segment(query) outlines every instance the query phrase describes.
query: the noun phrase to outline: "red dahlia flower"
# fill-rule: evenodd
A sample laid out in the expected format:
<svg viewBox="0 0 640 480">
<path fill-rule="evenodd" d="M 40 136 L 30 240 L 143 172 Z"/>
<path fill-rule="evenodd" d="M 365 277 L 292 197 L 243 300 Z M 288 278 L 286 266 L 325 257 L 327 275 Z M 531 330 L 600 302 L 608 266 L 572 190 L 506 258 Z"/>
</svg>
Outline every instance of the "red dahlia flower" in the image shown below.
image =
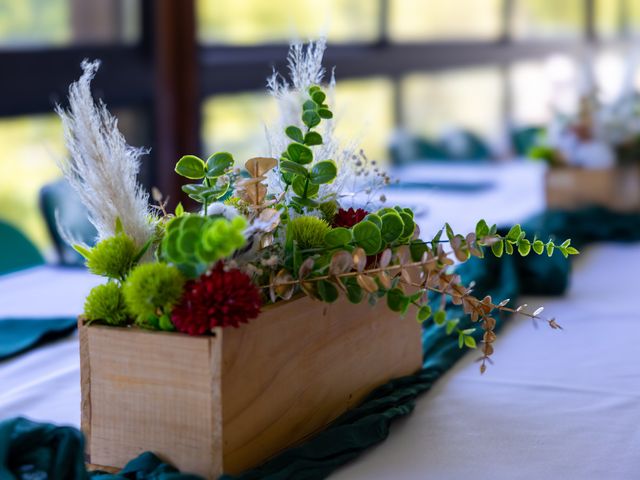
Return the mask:
<svg viewBox="0 0 640 480">
<path fill-rule="evenodd" d="M 222 263 L 218 263 L 211 273 L 204 274 L 197 279 L 187 282 L 181 301 L 173 310 L 171 319 L 177 330 L 192 335 L 198 335 L 203 334 L 218 326 L 225 327 L 230 326 L 237 327 L 242 323 L 247 323 L 249 319 L 257 317 L 262 303 L 260 293 L 249 277 L 238 269 L 224 270 Z"/>
<path fill-rule="evenodd" d="M 352 208 L 347 209 L 349 210 L 339 209 L 332 222 L 333 227 L 341 227 L 350 228 L 363 220 L 369 212 L 368 212 L 363 209 L 359 208 L 356 211 Z"/>
</svg>

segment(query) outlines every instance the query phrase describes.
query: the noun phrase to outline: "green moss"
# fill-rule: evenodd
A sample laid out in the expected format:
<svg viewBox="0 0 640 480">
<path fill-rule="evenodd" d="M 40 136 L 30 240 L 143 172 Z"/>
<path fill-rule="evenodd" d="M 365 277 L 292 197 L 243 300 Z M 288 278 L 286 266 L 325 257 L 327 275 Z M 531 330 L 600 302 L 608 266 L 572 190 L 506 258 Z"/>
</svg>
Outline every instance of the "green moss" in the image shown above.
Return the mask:
<svg viewBox="0 0 640 480">
<path fill-rule="evenodd" d="M 128 317 L 124 298 L 121 287 L 116 282 L 111 282 L 94 287 L 86 298 L 84 306 L 84 317 L 90 321 L 103 321 L 111 325 L 123 325 L 127 323 Z"/>
<path fill-rule="evenodd" d="M 130 237 L 123 233 L 119 233 L 112 237 L 107 238 L 97 243 L 90 251 L 86 264 L 89 270 L 94 274 L 116 279 L 124 279 L 134 264 L 138 253 L 138 250 L 134 242 Z"/>
<path fill-rule="evenodd" d="M 131 315 L 136 318 L 136 323 L 147 325 L 151 319 L 156 319 L 165 314 L 169 314 L 174 305 L 179 301 L 184 287 L 185 279 L 178 269 L 165 263 L 150 263 L 137 266 L 132 270 L 123 287 L 124 296 L 127 308 Z"/>
<path fill-rule="evenodd" d="M 316 217 L 306 216 L 302 216 L 291 220 L 287 226 L 287 240 L 297 242 L 298 246 L 302 249 L 319 248 L 324 246 L 324 240 L 326 233 L 332 229 L 326 221 Z"/>
</svg>

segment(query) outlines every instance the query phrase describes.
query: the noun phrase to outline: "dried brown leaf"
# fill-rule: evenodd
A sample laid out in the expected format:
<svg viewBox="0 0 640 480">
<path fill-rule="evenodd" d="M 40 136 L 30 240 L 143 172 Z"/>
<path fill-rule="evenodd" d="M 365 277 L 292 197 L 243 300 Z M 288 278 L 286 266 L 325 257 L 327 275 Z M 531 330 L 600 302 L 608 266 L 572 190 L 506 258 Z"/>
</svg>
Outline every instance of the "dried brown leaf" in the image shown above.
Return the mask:
<svg viewBox="0 0 640 480">
<path fill-rule="evenodd" d="M 275 158 L 267 157 L 255 157 L 246 161 L 245 167 L 250 174 L 254 177 L 260 177 L 264 176 L 267 172 L 277 166 L 278 162 Z"/>
<path fill-rule="evenodd" d="M 260 240 L 260 248 L 262 249 L 266 248 L 270 246 L 274 243 L 274 238 L 273 234 L 269 233 L 264 235 L 263 235 Z"/>
<path fill-rule="evenodd" d="M 273 231 L 279 224 L 281 219 L 279 211 L 273 208 L 266 208 L 261 211 L 258 217 L 258 221 L 265 225 L 260 228 L 267 232 Z"/>
</svg>

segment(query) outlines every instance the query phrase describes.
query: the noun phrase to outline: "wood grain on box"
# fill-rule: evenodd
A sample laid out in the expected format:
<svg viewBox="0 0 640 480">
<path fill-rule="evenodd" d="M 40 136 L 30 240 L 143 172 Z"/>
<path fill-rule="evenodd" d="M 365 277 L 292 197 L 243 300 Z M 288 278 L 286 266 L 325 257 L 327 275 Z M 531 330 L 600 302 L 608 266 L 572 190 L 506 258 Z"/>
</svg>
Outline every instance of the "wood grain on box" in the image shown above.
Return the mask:
<svg viewBox="0 0 640 480">
<path fill-rule="evenodd" d="M 342 413 L 361 402 L 371 390 L 393 378 L 411 374 L 420 368 L 422 361 L 420 328 L 411 312 L 403 320 L 383 304 L 372 307 L 367 304 L 353 305 L 342 299 L 331 306 L 304 297 L 266 308 L 259 318 L 239 328 L 217 329 L 215 336 L 195 337 L 179 334 L 100 326 L 80 326 L 82 381 L 82 427 L 87 437 L 88 462 L 118 468 L 142 452 L 151 451 L 185 471 L 215 479 L 221 472 L 236 473 L 254 466 L 323 428 Z"/>
</svg>

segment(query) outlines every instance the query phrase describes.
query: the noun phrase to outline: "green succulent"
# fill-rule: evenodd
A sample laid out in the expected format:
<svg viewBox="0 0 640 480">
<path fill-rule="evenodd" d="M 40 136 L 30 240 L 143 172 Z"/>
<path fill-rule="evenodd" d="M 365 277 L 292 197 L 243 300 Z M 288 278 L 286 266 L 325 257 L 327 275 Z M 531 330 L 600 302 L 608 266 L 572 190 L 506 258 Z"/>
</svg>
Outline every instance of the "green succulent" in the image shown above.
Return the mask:
<svg viewBox="0 0 640 480">
<path fill-rule="evenodd" d="M 182 216 L 174 218 L 167 224 L 166 233 L 162 242 L 162 256 L 167 261 L 173 263 L 189 276 L 197 276 L 205 271 L 212 263 L 229 256 L 236 250 L 246 243 L 244 232 L 248 224 L 244 217 L 238 216 L 230 220 L 221 217 L 213 218 L 186 214 Z"/>
<path fill-rule="evenodd" d="M 302 216 L 290 220 L 287 226 L 287 243 L 294 241 L 297 243 L 298 247 L 302 249 L 319 248 L 324 246 L 325 235 L 332 229 L 326 221 L 316 217 L 308 216 Z"/>
<path fill-rule="evenodd" d="M 94 287 L 90 292 L 85 301 L 84 308 L 84 317 L 89 321 L 103 321 L 111 325 L 123 325 L 127 323 L 128 317 L 125 301 L 121 287 L 115 282 L 108 282 L 108 283 Z"/>
<path fill-rule="evenodd" d="M 123 293 L 127 308 L 131 315 L 136 319 L 136 323 L 143 326 L 155 326 L 162 315 L 168 315 L 175 304 L 180 300 L 186 279 L 176 267 L 163 263 L 149 263 L 137 266 L 131 272 L 123 286 Z"/>
</svg>

